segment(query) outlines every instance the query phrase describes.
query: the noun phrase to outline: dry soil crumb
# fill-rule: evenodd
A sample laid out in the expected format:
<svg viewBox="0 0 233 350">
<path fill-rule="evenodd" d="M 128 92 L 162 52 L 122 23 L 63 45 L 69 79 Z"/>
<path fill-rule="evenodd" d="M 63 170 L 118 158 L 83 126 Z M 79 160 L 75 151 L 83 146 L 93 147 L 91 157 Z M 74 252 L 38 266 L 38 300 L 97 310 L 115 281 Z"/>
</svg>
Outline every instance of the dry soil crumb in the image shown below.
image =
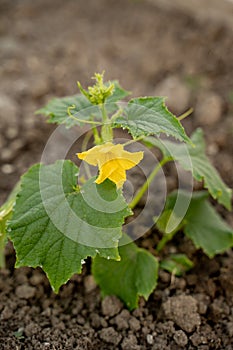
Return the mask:
<svg viewBox="0 0 233 350">
<path fill-rule="evenodd" d="M 175 296 L 168 299 L 163 305 L 163 309 L 166 317 L 171 320 L 175 322 L 181 329 L 187 332 L 194 332 L 195 328 L 199 326 L 201 322 L 200 316 L 197 311 L 197 301 L 193 297 L 181 295 L 182 296 Z"/>
<path fill-rule="evenodd" d="M 121 310 L 123 306 L 122 302 L 115 296 L 108 296 L 104 298 L 102 302 L 102 311 L 103 315 L 111 317 L 119 313 Z"/>
</svg>

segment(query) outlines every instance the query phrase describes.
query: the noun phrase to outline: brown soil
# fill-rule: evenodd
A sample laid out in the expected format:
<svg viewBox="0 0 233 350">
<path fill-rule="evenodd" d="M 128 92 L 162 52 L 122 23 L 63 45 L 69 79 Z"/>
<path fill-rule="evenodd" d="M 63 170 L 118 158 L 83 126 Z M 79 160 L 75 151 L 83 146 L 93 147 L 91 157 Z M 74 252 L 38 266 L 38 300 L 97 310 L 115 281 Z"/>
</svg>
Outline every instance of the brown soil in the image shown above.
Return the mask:
<svg viewBox="0 0 233 350">
<path fill-rule="evenodd" d="M 134 95 L 153 95 L 160 91 L 169 95 L 168 104 L 175 113 L 182 113 L 188 106 L 194 106 L 195 114 L 185 122 L 188 132 L 192 132 L 197 126 L 203 127 L 208 145 L 208 154 L 228 185 L 233 187 L 233 166 L 232 162 L 233 146 L 232 95 L 233 51 L 233 33 L 222 25 L 211 22 L 199 22 L 177 11 L 162 10 L 144 1 L 103 0 L 73 1 L 32 1 L 9 2 L 1 0 L 0 5 L 1 14 L 0 27 L 0 74 L 1 78 L 0 97 L 0 145 L 1 149 L 0 170 L 0 201 L 4 200 L 22 173 L 32 164 L 39 161 L 46 141 L 54 129 L 32 113 L 53 96 L 76 93 L 76 79 L 80 80 L 86 86 L 94 72 L 106 69 L 106 77 L 110 79 L 117 78 L 126 89 L 133 90 Z M 233 256 L 231 250 L 222 255 L 210 260 L 200 252 L 195 252 L 192 245 L 181 234 L 166 248 L 171 251 L 186 252 L 196 263 L 196 267 L 183 278 L 172 278 L 167 272 L 161 272 L 158 287 L 147 302 L 141 300 L 139 309 L 129 313 L 117 298 L 111 297 L 101 300 L 100 292 L 90 275 L 90 265 L 85 266 L 82 276 L 74 276 L 68 284 L 62 287 L 58 296 L 53 293 L 45 276 L 40 269 L 22 268 L 14 270 L 14 253 L 10 243 L 6 249 L 7 269 L 0 271 L 0 349 L 156 349 L 160 350 L 177 349 L 233 349 Z M 144 242 L 144 246 L 153 247 L 157 239 L 156 232 L 151 231 Z M 233 226 L 233 215 L 218 207 L 221 214 Z"/>
</svg>

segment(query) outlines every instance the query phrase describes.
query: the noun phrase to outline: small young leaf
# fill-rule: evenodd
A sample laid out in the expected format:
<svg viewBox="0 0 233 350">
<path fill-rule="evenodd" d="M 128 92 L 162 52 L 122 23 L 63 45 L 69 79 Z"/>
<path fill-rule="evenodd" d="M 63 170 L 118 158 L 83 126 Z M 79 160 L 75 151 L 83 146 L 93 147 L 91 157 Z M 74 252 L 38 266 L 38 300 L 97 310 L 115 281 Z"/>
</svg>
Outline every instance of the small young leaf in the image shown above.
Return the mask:
<svg viewBox="0 0 233 350">
<path fill-rule="evenodd" d="M 164 269 L 173 274 L 176 276 L 181 276 L 186 272 L 190 270 L 194 265 L 192 261 L 184 254 L 171 254 L 168 258 L 161 261 L 160 264 L 160 268 Z"/>
<path fill-rule="evenodd" d="M 119 259 L 118 242 L 121 236 L 121 228 L 125 217 L 131 214 L 119 190 L 118 193 L 114 184 L 108 180 L 97 186 L 93 178 L 87 181 L 80 190 L 77 184 L 77 177 L 78 169 L 71 161 L 59 161 L 51 165 L 35 165 L 22 177 L 21 190 L 18 195 L 12 218 L 8 227 L 8 232 L 16 250 L 18 267 L 27 265 L 32 267 L 41 266 L 47 274 L 53 288 L 57 292 L 60 286 L 64 283 L 75 273 L 81 272 L 83 260 L 89 256 L 94 257 L 97 253 L 106 258 Z M 110 194 L 109 199 L 106 193 Z"/>
<path fill-rule="evenodd" d="M 37 110 L 36 114 L 42 114 L 48 117 L 48 123 L 66 124 L 67 129 L 75 125 L 82 125 L 83 123 L 74 119 L 77 118 L 80 120 L 87 121 L 94 117 L 98 120 L 102 119 L 101 118 L 101 113 L 98 106 L 92 105 L 90 101 L 83 95 L 79 94 L 76 95 L 63 97 L 61 98 L 55 98 L 48 102 L 48 104 L 41 109 Z M 107 100 L 106 109 L 108 113 L 112 113 L 118 109 L 116 102 L 124 98 L 129 95 L 129 92 L 123 89 L 117 81 L 113 81 L 115 87 L 113 93 Z M 75 106 L 74 108 L 70 109 L 70 113 L 76 118 L 72 118 L 68 115 L 67 110 L 70 106 Z"/>
<path fill-rule="evenodd" d="M 190 138 L 195 146 L 194 148 L 192 145 L 186 144 L 179 144 L 166 140 L 160 140 L 150 137 L 146 139 L 146 143 L 157 147 L 161 150 L 165 158 L 166 157 L 178 161 L 181 166 L 186 170 L 192 172 L 194 178 L 198 181 L 204 180 L 204 188 L 208 189 L 209 192 L 213 198 L 217 200 L 220 204 L 224 205 L 228 210 L 231 210 L 231 204 L 232 192 L 221 179 L 217 171 L 211 164 L 205 153 L 205 144 L 203 136 L 203 132 L 201 129 L 197 129 Z"/>
<path fill-rule="evenodd" d="M 158 135 L 162 133 L 172 136 L 177 139 L 181 141 L 190 142 L 190 141 L 178 119 L 166 108 L 163 97 L 146 97 L 142 98 L 135 98 L 129 101 L 127 106 L 124 111 L 124 116 L 118 117 L 115 121 L 115 126 L 124 128 L 128 129 L 131 134 L 135 138 L 148 135 Z"/>
<path fill-rule="evenodd" d="M 199 192 L 194 192 L 188 209 L 185 215 L 182 219 L 181 223 L 177 229 L 182 227 L 183 231 L 193 242 L 197 248 L 202 248 L 205 253 L 211 258 L 216 254 L 220 253 L 233 246 L 233 231 L 222 219 L 211 204 L 208 201 L 207 192 L 201 191 Z M 190 194 L 184 191 L 179 191 L 179 205 L 175 206 L 177 199 L 177 190 L 168 196 L 164 211 L 156 224 L 162 232 L 166 233 L 166 225 L 172 216 L 179 217 L 180 213 L 176 211 L 176 208 L 182 208 L 182 202 L 186 202 L 186 198 L 190 196 Z"/>
<path fill-rule="evenodd" d="M 117 295 L 120 299 L 124 301 L 128 308 L 131 310 L 138 306 L 138 299 L 140 295 L 147 299 L 156 286 L 158 277 L 158 261 L 152 254 L 145 250 L 137 247 L 137 245 L 132 242 L 130 243 L 119 247 L 119 252 L 121 257 L 120 261 L 107 260 L 98 256 L 94 260 L 92 266 L 92 272 L 96 281 L 100 286 L 103 295 Z"/>
</svg>

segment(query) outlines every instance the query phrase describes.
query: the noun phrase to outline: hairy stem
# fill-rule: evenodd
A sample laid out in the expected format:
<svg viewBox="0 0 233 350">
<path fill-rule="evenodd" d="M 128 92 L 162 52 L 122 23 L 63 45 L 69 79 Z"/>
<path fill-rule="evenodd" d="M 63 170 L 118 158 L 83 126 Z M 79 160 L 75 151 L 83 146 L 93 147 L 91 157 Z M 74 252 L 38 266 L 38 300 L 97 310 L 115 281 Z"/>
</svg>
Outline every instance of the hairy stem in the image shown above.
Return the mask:
<svg viewBox="0 0 233 350">
<path fill-rule="evenodd" d="M 108 117 L 104 104 L 103 103 L 100 107 L 102 114 L 103 125 L 101 131 L 101 135 L 103 142 L 111 142 L 113 139 L 113 132 L 111 122 Z"/>
<path fill-rule="evenodd" d="M 163 158 L 155 167 L 145 182 L 129 205 L 130 209 L 134 209 L 136 205 L 137 205 L 144 194 L 147 190 L 153 180 L 158 173 L 161 168 L 168 162 L 171 160 L 168 158 Z"/>
</svg>

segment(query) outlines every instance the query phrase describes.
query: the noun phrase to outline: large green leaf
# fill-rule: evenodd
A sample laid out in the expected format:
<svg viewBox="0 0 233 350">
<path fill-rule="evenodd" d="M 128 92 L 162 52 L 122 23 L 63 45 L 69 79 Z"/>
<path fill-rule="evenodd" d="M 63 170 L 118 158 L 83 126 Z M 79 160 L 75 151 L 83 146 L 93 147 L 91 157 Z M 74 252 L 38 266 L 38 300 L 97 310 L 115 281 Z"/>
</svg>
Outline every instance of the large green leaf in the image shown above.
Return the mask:
<svg viewBox="0 0 233 350">
<path fill-rule="evenodd" d="M 132 242 L 119 247 L 119 252 L 121 257 L 120 261 L 107 260 L 98 256 L 94 260 L 92 266 L 92 272 L 96 281 L 100 286 L 103 295 L 115 295 L 122 299 L 130 310 L 135 309 L 138 305 L 138 300 L 139 296 L 143 296 L 147 299 L 156 286 L 158 277 L 158 261 L 153 255 L 144 249 L 136 247 L 138 246 Z"/>
<path fill-rule="evenodd" d="M 101 113 L 99 107 L 92 105 L 90 101 L 82 94 L 78 94 L 76 95 L 63 97 L 61 98 L 55 98 L 50 101 L 47 105 L 37 111 L 36 114 L 42 114 L 48 117 L 48 122 L 50 123 L 65 124 L 68 128 L 76 125 L 80 125 L 84 124 L 74 118 L 76 118 L 84 121 L 91 120 L 94 116 L 97 120 L 101 120 Z M 113 81 L 115 88 L 113 94 L 107 99 L 106 108 L 108 113 L 112 113 L 118 109 L 116 102 L 124 98 L 129 95 L 129 92 L 123 89 L 117 81 Z M 73 115 L 74 119 L 67 114 L 67 109 L 72 106 L 76 106 L 69 111 Z"/>
<path fill-rule="evenodd" d="M 164 156 L 165 157 L 170 158 L 179 162 L 182 167 L 186 170 L 192 172 L 194 178 L 198 181 L 204 181 L 204 188 L 208 189 L 209 192 L 213 198 L 217 200 L 220 204 L 224 205 L 228 210 L 231 210 L 231 206 L 232 190 L 228 188 L 219 175 L 217 171 L 211 164 L 208 158 L 205 153 L 205 144 L 203 135 L 203 131 L 201 129 L 197 129 L 190 138 L 195 146 L 194 148 L 192 145 L 186 144 L 179 144 L 166 140 L 161 140 L 150 137 L 146 139 L 147 143 L 160 148 Z"/>
<path fill-rule="evenodd" d="M 165 105 L 164 98 L 162 97 L 144 97 L 142 98 L 135 98 L 129 101 L 127 106 L 124 111 L 124 115 L 119 117 L 115 121 L 115 126 L 124 128 L 128 129 L 131 134 L 135 138 L 148 135 L 158 135 L 162 133 L 172 136 L 177 139 L 183 141 L 190 142 L 190 141 L 178 119 L 170 112 L 168 110 Z"/>
<path fill-rule="evenodd" d="M 161 231 L 166 234 L 167 223 L 171 220 L 178 218 L 178 221 L 182 223 L 177 228 L 177 230 L 182 229 L 187 236 L 192 240 L 197 248 L 202 248 L 205 253 L 211 258 L 216 254 L 220 253 L 233 246 L 233 230 L 227 225 L 208 201 L 208 196 L 206 192 L 202 191 L 193 193 L 189 208 L 184 216 L 180 217 L 182 210 L 182 203 L 186 203 L 188 198 L 190 197 L 190 194 L 184 191 L 179 191 L 179 197 L 177 197 L 178 192 L 176 191 L 168 196 L 164 211 L 160 217 L 156 224 Z M 177 200 L 179 200 L 179 205 L 177 205 Z"/>
<path fill-rule="evenodd" d="M 118 251 L 118 241 L 121 236 L 121 228 L 125 217 L 131 213 L 121 194 L 112 182 L 107 179 L 102 185 L 96 185 L 93 178 L 84 184 L 81 189 L 77 185 L 78 168 L 71 161 L 59 161 L 51 165 L 34 165 L 22 178 L 21 190 L 18 195 L 12 218 L 8 228 L 9 237 L 13 241 L 17 256 L 17 267 L 26 265 L 34 267 L 41 266 L 47 274 L 53 288 L 57 292 L 60 286 L 68 280 L 73 273 L 79 273 L 84 259 L 89 256 L 94 257 L 97 253 L 104 257 L 114 259 L 120 259 Z"/>
</svg>

